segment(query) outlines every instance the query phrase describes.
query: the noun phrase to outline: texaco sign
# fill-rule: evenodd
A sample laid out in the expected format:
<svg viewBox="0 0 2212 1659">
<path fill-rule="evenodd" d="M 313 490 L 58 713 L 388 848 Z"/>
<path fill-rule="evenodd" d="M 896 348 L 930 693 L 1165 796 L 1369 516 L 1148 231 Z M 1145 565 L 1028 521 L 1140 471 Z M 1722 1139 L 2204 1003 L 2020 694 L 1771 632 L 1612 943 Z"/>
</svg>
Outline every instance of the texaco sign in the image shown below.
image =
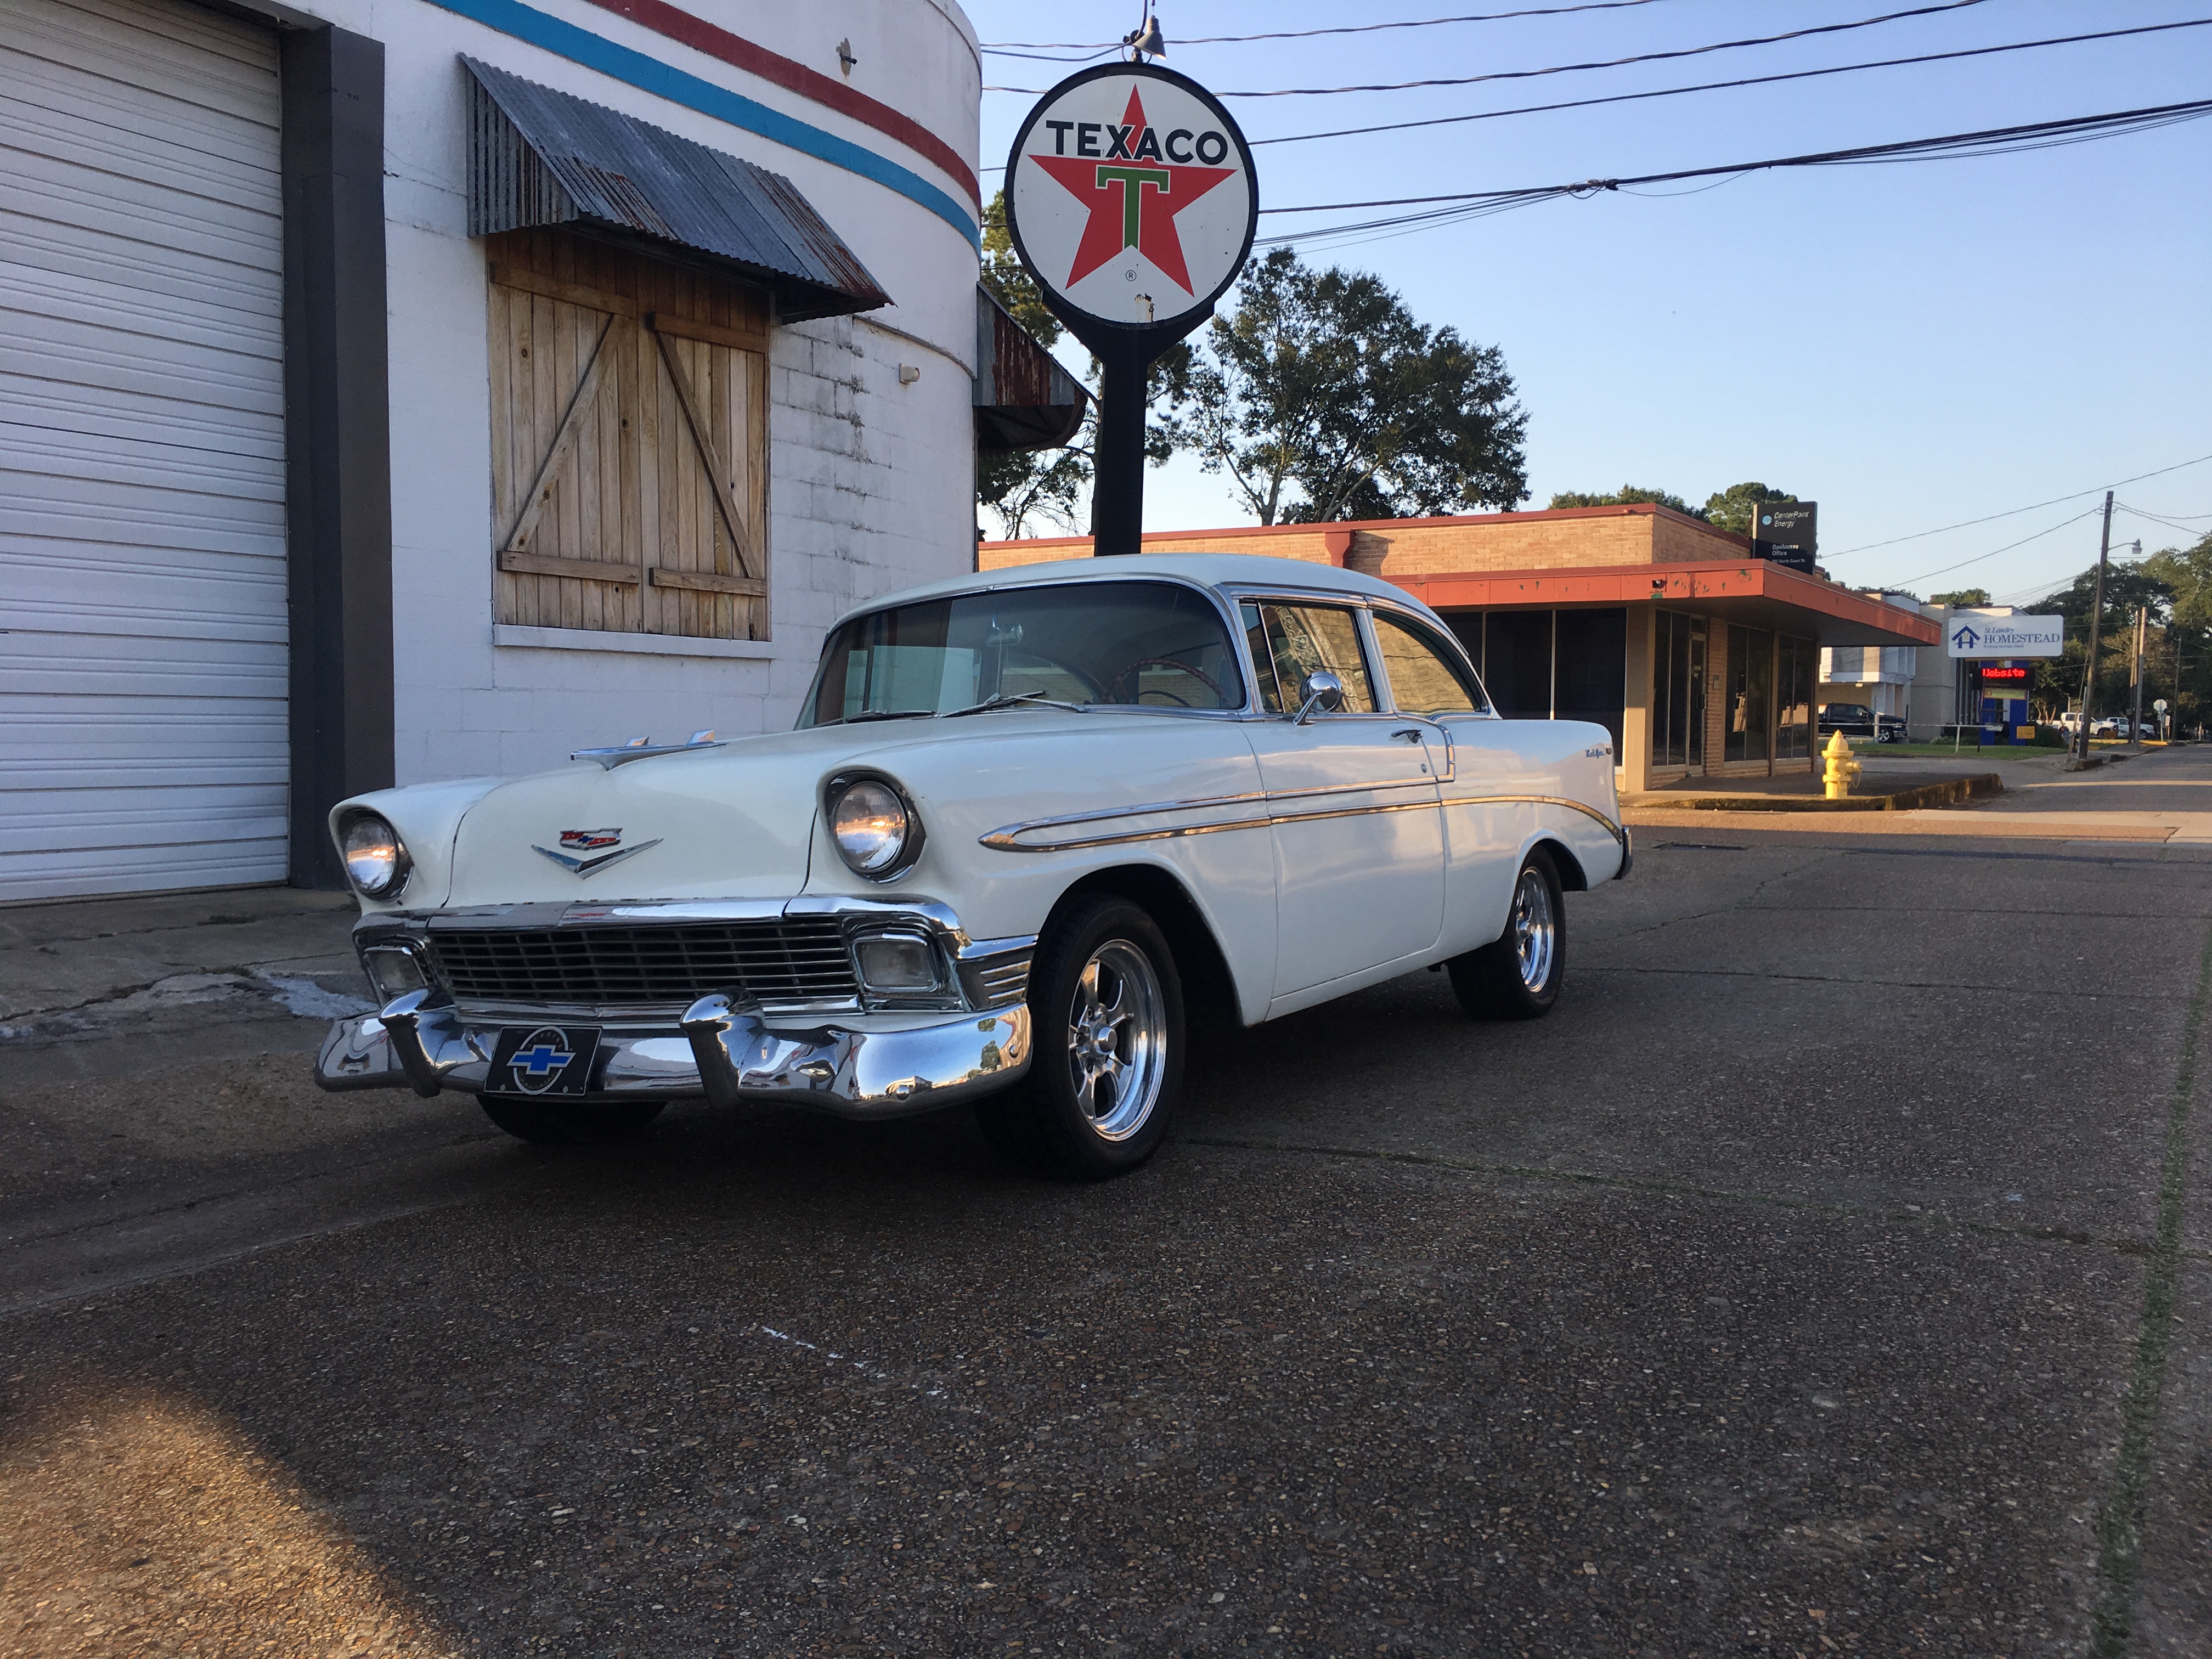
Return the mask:
<svg viewBox="0 0 2212 1659">
<path fill-rule="evenodd" d="M 1018 131 L 1006 173 L 1010 228 L 1023 261 L 1060 313 L 1111 325 L 1157 329 L 1160 338 L 1180 337 L 1203 319 L 1243 267 L 1256 225 L 1257 182 L 1243 137 L 1224 107 L 1188 79 L 1153 65 L 1116 63 L 1073 76 L 1045 95 Z"/>
</svg>

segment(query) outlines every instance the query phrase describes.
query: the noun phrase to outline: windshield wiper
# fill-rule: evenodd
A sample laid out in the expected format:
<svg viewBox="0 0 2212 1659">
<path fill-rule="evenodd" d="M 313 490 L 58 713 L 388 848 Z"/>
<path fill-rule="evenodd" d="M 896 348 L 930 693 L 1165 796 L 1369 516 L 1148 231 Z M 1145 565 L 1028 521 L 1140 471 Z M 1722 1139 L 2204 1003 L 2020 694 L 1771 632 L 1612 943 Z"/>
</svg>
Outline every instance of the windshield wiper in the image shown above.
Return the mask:
<svg viewBox="0 0 2212 1659">
<path fill-rule="evenodd" d="M 971 706 L 950 712 L 943 718 L 954 718 L 1024 705 L 1050 708 L 1076 712 L 1089 712 L 1090 706 L 1053 699 L 1040 693 L 1003 694 Z"/>
<path fill-rule="evenodd" d="M 863 710 L 841 718 L 830 724 L 854 723 L 898 719 L 929 717 L 934 711 L 925 709 L 884 710 Z"/>
</svg>

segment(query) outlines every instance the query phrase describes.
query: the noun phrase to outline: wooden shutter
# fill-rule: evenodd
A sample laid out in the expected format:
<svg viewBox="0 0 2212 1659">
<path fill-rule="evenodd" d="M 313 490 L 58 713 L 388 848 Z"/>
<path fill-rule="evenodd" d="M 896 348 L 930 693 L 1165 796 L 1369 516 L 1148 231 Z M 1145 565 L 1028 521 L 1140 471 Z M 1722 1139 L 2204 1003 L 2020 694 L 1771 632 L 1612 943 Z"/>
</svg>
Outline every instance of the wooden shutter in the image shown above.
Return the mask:
<svg viewBox="0 0 2212 1659">
<path fill-rule="evenodd" d="M 731 639 L 767 640 L 767 296 L 747 286 L 556 230 L 514 232 L 489 239 L 493 526 L 496 620 L 523 625 Z"/>
</svg>

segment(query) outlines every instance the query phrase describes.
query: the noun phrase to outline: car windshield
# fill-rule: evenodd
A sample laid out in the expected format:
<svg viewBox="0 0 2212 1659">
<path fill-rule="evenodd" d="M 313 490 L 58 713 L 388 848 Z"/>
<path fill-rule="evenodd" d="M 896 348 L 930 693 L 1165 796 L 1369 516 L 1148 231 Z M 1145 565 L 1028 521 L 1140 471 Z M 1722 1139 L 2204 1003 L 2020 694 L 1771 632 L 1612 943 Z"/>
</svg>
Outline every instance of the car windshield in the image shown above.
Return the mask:
<svg viewBox="0 0 2212 1659">
<path fill-rule="evenodd" d="M 1243 708 L 1246 696 L 1231 641 L 1218 610 L 1198 591 L 1163 580 L 1067 583 L 981 592 L 918 602 L 855 617 L 832 633 L 801 726 L 823 726 L 856 719 L 951 714 L 998 700 L 1030 699 L 1079 705 L 1218 710 Z"/>
</svg>

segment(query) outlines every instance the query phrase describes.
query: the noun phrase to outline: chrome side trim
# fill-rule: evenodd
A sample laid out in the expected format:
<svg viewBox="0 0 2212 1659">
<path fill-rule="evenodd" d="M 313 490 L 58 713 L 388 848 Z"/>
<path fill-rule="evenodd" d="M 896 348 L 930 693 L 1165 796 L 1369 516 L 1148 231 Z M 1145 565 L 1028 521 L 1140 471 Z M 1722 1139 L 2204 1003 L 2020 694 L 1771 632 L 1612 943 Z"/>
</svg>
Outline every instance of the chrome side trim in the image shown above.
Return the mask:
<svg viewBox="0 0 2212 1659">
<path fill-rule="evenodd" d="M 1628 845 L 1626 828 L 1587 804 L 1568 798 L 1529 794 L 1447 796 L 1442 805 L 1536 804 L 1560 806 L 1579 812 L 1600 823 L 1626 850 Z"/>
<path fill-rule="evenodd" d="M 1626 830 L 1596 809 L 1571 799 L 1542 795 L 1501 794 L 1452 796 L 1441 800 L 1370 803 L 1361 806 L 1256 815 L 1222 822 L 1064 838 L 1048 842 L 1021 842 L 1015 836 L 1069 823 L 1143 815 L 1146 813 L 1256 798 L 1251 796 L 1124 809 L 1007 826 L 979 838 L 981 844 L 994 850 L 1025 853 L 1053 853 L 1251 829 L 1330 818 L 1426 809 L 1458 805 L 1528 804 L 1556 805 L 1576 811 L 1601 824 L 1626 848 Z M 1393 787 L 1385 785 L 1355 786 L 1363 791 Z M 1313 793 L 1344 793 L 1340 787 Z"/>
</svg>

